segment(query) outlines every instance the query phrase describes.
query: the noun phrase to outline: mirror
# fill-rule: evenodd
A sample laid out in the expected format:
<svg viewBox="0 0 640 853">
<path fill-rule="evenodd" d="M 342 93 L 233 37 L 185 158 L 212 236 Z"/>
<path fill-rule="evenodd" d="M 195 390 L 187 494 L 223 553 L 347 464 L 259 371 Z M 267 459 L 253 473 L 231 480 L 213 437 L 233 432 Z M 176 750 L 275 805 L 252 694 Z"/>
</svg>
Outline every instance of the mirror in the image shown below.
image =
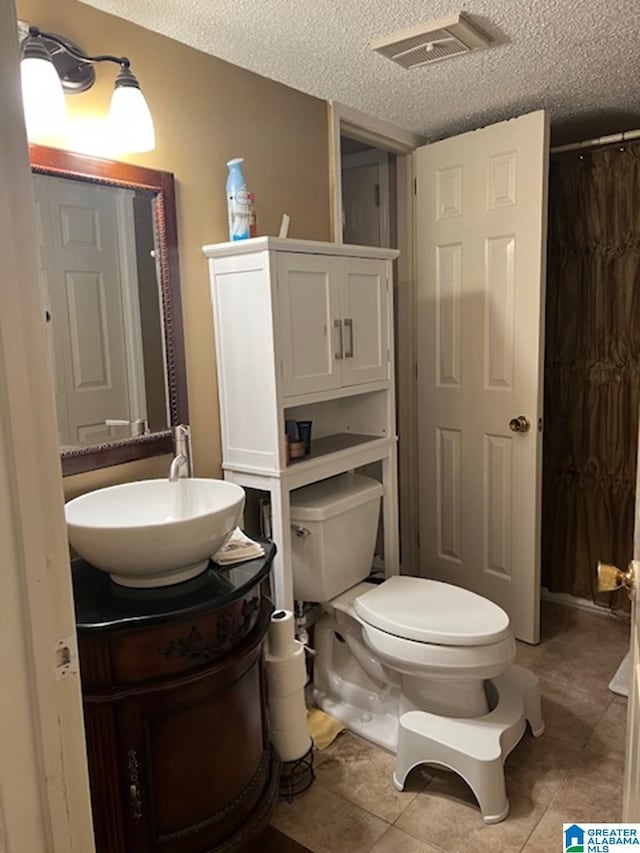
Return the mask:
<svg viewBox="0 0 640 853">
<path fill-rule="evenodd" d="M 174 182 L 172 174 L 31 144 L 30 149 L 39 250 L 41 281 L 45 301 L 49 345 L 55 380 L 56 406 L 63 475 L 69 475 L 173 451 L 170 426 L 188 422 L 181 302 L 180 295 Z"/>
</svg>

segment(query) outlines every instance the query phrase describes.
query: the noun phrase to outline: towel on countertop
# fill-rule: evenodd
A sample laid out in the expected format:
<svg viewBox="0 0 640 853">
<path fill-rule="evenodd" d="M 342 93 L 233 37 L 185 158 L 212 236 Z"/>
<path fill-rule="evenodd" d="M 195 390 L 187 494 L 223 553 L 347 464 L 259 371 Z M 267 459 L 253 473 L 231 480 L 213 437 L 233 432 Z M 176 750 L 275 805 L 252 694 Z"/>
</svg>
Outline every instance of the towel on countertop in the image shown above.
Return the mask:
<svg viewBox="0 0 640 853">
<path fill-rule="evenodd" d="M 249 538 L 237 526 L 227 541 L 212 557 L 213 561 L 222 566 L 229 565 L 257 558 L 264 555 L 264 548 L 258 543 Z"/>
</svg>

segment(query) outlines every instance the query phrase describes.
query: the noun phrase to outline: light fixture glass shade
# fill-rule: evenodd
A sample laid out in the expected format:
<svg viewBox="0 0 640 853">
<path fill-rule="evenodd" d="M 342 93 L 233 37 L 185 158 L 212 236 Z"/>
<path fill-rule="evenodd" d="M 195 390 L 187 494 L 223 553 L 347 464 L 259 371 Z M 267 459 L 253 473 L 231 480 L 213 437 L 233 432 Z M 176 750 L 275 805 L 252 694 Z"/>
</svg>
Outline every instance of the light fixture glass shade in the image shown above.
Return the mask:
<svg viewBox="0 0 640 853">
<path fill-rule="evenodd" d="M 26 57 L 21 60 L 21 84 L 26 128 L 29 141 L 35 142 L 59 136 L 64 132 L 67 117 L 65 98 L 60 79 L 51 61 L 43 58 Z"/>
<path fill-rule="evenodd" d="M 137 86 L 127 85 L 120 86 L 116 85 L 112 96 L 108 120 L 113 143 L 120 152 L 143 152 L 153 150 L 155 146 L 155 135 L 152 117 L 147 103 L 141 91 Z"/>
</svg>

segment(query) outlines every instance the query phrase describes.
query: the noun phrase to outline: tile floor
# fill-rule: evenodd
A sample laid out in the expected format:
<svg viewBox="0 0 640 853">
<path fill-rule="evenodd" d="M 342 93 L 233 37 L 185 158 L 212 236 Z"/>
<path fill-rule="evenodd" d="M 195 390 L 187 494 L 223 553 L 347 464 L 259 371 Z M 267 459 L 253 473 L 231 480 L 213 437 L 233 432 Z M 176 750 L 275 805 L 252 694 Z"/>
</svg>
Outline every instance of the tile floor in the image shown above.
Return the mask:
<svg viewBox="0 0 640 853">
<path fill-rule="evenodd" d="M 394 756 L 348 733 L 341 735 L 328 750 L 316 755 L 317 780 L 310 791 L 290 804 L 280 801 L 271 821 L 282 842 L 282 851 L 325 853 L 503 853 L 543 853 L 560 849 L 563 821 L 620 821 L 621 810 L 626 700 L 609 692 L 607 685 L 628 648 L 628 623 L 623 619 L 545 602 L 543 606 L 542 643 L 535 647 L 518 643 L 518 663 L 533 670 L 540 677 L 546 730 L 542 738 L 534 739 L 527 733 L 506 761 L 507 786 L 511 807 L 509 817 L 499 825 L 485 826 L 468 787 L 454 774 L 427 768 L 413 770 L 405 791 L 399 794 L 391 784 Z"/>
</svg>

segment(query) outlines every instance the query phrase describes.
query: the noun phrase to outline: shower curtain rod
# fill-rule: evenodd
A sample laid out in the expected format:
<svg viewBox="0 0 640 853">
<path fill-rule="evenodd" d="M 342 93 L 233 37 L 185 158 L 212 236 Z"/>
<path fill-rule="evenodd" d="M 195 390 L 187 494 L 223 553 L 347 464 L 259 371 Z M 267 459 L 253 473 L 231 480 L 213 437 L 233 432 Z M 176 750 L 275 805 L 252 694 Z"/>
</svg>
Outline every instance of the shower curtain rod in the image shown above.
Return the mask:
<svg viewBox="0 0 640 853">
<path fill-rule="evenodd" d="M 561 146 L 555 146 L 550 149 L 550 153 L 558 153 L 605 145 L 628 141 L 634 139 L 640 138 L 640 130 L 634 130 L 591 139 L 579 142 Z"/>
</svg>

